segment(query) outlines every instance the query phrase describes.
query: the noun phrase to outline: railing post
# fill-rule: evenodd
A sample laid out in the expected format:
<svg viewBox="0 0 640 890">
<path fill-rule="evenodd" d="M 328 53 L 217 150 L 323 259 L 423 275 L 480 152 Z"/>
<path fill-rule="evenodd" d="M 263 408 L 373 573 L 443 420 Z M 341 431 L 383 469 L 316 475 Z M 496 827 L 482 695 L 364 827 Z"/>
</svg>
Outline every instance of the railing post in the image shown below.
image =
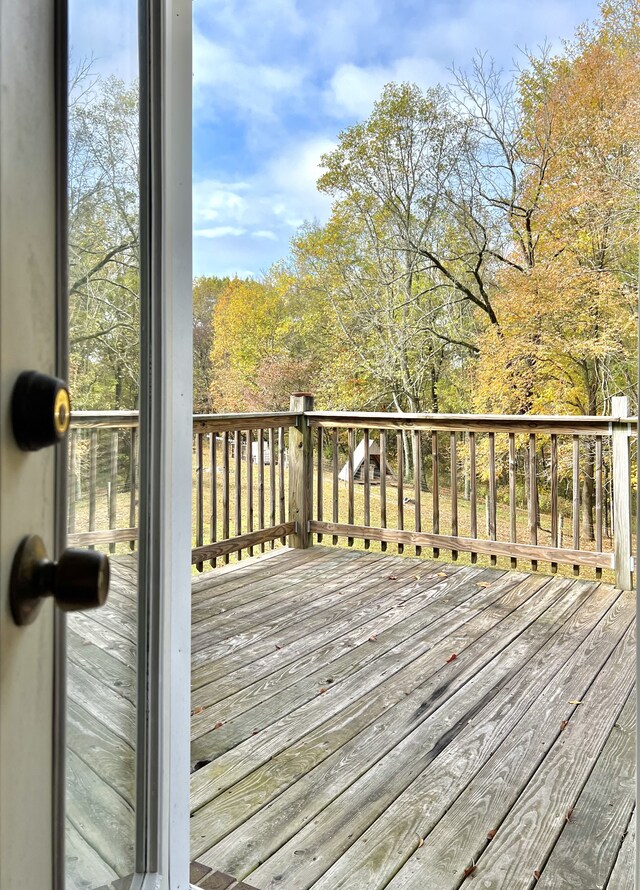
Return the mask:
<svg viewBox="0 0 640 890">
<path fill-rule="evenodd" d="M 312 536 L 308 531 L 308 522 L 312 519 L 313 477 L 313 450 L 311 430 L 304 413 L 313 410 L 314 396 L 308 393 L 293 393 L 290 402 L 290 410 L 298 415 L 296 425 L 289 428 L 289 522 L 297 522 L 297 532 L 290 535 L 290 546 L 296 548 L 309 548 L 312 544 Z"/>
<path fill-rule="evenodd" d="M 631 554 L 631 542 L 630 452 L 629 423 L 615 422 L 612 425 L 612 472 L 613 494 L 614 555 L 615 585 L 621 589 L 628 590 L 632 589 Z M 613 416 L 624 417 L 628 416 L 628 399 L 624 397 L 613 397 L 611 401 L 611 412 Z"/>
</svg>

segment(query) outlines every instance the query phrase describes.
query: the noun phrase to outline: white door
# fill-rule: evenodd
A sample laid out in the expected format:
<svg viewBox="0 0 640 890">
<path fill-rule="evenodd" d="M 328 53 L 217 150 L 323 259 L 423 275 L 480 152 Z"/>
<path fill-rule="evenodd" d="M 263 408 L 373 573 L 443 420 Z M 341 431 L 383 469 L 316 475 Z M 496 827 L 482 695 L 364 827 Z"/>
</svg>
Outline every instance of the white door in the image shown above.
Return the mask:
<svg viewBox="0 0 640 890">
<path fill-rule="evenodd" d="M 28 451 L 18 448 L 11 418 L 11 395 L 22 371 L 67 378 L 65 215 L 66 6 L 65 0 L 0 0 L 0 888 L 66 889 L 79 879 L 64 863 L 65 810 L 70 810 L 70 762 L 65 766 L 66 690 L 66 617 L 49 595 L 31 624 L 16 626 L 9 604 L 9 580 L 15 554 L 26 536 L 39 535 L 51 558 L 59 559 L 65 545 L 65 443 Z M 131 836 L 131 887 L 188 888 L 189 660 L 191 394 L 190 99 L 190 4 L 184 0 L 140 0 L 139 19 L 141 122 L 140 172 L 141 342 L 140 415 L 140 551 L 137 589 L 135 739 L 135 796 L 126 830 Z M 42 404 L 22 404 L 25 415 L 42 413 L 42 425 L 52 424 Z M 61 431 L 65 424 L 64 399 L 53 405 Z M 87 793 L 84 806 L 98 805 L 99 783 Z M 98 779 L 103 771 L 99 755 L 88 765 Z M 93 890 L 99 886 L 88 873 L 84 887 Z M 104 16 L 105 27 L 118 27 L 114 19 Z"/>
</svg>

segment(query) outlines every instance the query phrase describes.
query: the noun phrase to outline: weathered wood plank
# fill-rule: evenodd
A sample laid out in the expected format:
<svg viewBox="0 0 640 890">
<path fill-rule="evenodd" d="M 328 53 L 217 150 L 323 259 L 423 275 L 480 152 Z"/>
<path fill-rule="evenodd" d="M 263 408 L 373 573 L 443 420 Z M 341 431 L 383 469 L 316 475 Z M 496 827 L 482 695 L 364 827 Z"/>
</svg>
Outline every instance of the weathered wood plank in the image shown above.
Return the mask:
<svg viewBox="0 0 640 890">
<path fill-rule="evenodd" d="M 194 415 L 193 422 L 193 432 L 214 432 L 219 433 L 240 431 L 250 428 L 254 429 L 261 428 L 265 430 L 272 428 L 283 428 L 296 423 L 299 414 L 295 412 L 277 412 L 273 413 L 248 413 L 209 415 Z"/>
<path fill-rule="evenodd" d="M 408 429 L 454 431 L 534 433 L 576 434 L 580 435 L 609 434 L 609 422 L 622 420 L 632 422 L 633 418 L 614 416 L 586 416 L 506 415 L 398 414 L 382 412 L 344 412 L 314 411 L 307 414 L 311 426 L 328 426 L 362 428 Z"/>
<path fill-rule="evenodd" d="M 352 537 L 368 537 L 372 540 L 386 540 L 390 542 L 441 547 L 453 550 L 470 551 L 537 560 L 595 567 L 613 568 L 613 555 L 609 553 L 597 553 L 592 551 L 557 549 L 537 545 L 517 544 L 443 535 L 390 529 L 365 528 L 361 526 L 312 521 L 310 525 L 312 531 L 322 530 L 343 536 L 348 535 Z"/>
<path fill-rule="evenodd" d="M 537 890 L 579 890 L 590 886 L 605 887 L 620 848 L 620 840 L 625 834 L 635 804 L 636 778 L 635 750 L 636 740 L 636 698 L 634 689 L 610 733 L 609 737 L 585 786 L 567 818 L 560 822 L 560 835 L 536 885 Z"/>
<path fill-rule="evenodd" d="M 380 432 L 379 440 L 380 454 L 380 520 L 382 529 L 387 526 L 387 471 L 388 467 L 387 460 L 387 434 L 384 430 Z M 387 541 L 382 541 L 381 546 L 382 553 L 387 550 Z M 337 517 L 334 517 L 334 521 L 337 521 Z"/>
<path fill-rule="evenodd" d="M 612 655 L 598 664 L 593 652 L 590 666 L 591 676 L 587 684 L 579 682 L 575 671 L 568 677 L 566 666 L 558 675 L 547 695 L 536 703 L 438 823 L 388 886 L 394 890 L 430 887 L 439 890 L 458 887 L 465 870 L 473 861 L 478 864 L 477 877 L 488 887 L 508 886 L 514 890 L 531 887 L 533 873 L 542 866 L 549 852 L 559 820 L 563 820 L 592 767 L 629 691 L 635 674 L 635 637 L 630 627 Z M 487 826 L 499 829 L 491 841 L 487 839 Z M 599 705 L 604 699 L 610 703 L 606 709 Z M 593 674 L 601 666 L 594 681 Z"/>
<path fill-rule="evenodd" d="M 451 535 L 454 537 L 458 536 L 458 487 L 457 464 L 457 441 L 455 432 L 450 432 L 450 478 L 451 500 Z M 452 549 L 452 559 L 457 560 L 458 556 L 458 552 Z"/>
<path fill-rule="evenodd" d="M 245 548 L 258 545 L 262 546 L 267 542 L 289 535 L 297 534 L 298 522 L 289 522 L 269 528 L 260 529 L 230 538 L 198 547 L 192 551 L 192 564 L 237 552 Z"/>
<path fill-rule="evenodd" d="M 483 685 L 497 671 L 496 680 L 500 683 L 500 673 L 506 670 L 507 683 L 455 734 L 450 731 L 455 722 L 449 719 L 449 709 L 455 700 L 451 698 L 434 718 L 443 720 L 444 741 L 434 751 L 435 757 L 429 758 L 429 750 L 415 756 L 426 758 L 426 768 L 407 764 L 409 785 L 352 845 L 315 886 L 313 890 L 345 890 L 352 887 L 367 890 L 384 886 L 404 864 L 430 830 L 447 810 L 459 792 L 479 771 L 553 680 L 560 665 L 570 658 L 575 669 L 590 663 L 591 647 L 584 642 L 600 620 L 602 613 L 617 597 L 610 588 L 595 595 L 589 593 L 594 585 L 583 585 L 579 594 L 576 585 L 567 592 L 573 603 L 568 604 L 564 595 L 518 638 L 492 660 L 471 682 L 477 689 L 470 701 L 482 701 Z M 464 687 L 458 697 L 468 694 L 468 687 Z"/>
<path fill-rule="evenodd" d="M 434 534 L 439 534 L 440 530 L 439 491 L 439 452 L 438 435 L 435 430 L 432 434 L 432 528 Z M 433 551 L 434 558 L 439 557 L 439 549 L 434 546 Z M 399 523 L 399 530 L 404 527 Z"/>
<path fill-rule="evenodd" d="M 118 876 L 116 871 L 102 859 L 96 851 L 84 838 L 68 819 L 65 824 L 65 890 L 87 890 L 87 887 L 100 887 L 100 885 L 110 885 Z"/>
<path fill-rule="evenodd" d="M 633 890 L 637 887 L 636 880 L 636 821 L 634 811 L 628 825 L 627 832 L 624 838 L 612 873 L 606 886 L 606 890 Z"/>
<path fill-rule="evenodd" d="M 298 417 L 297 425 L 289 427 L 289 521 L 297 523 L 296 530 L 290 537 L 291 546 L 302 549 L 309 547 L 313 541 L 308 530 L 308 522 L 312 517 L 313 493 L 313 448 L 310 427 L 301 412 L 313 409 L 313 395 L 299 393 L 291 396 L 291 407 Z"/>
<path fill-rule="evenodd" d="M 132 808 L 71 750 L 67 750 L 66 765 L 67 794 L 66 799 L 67 819 L 75 829 L 96 852 L 104 862 L 120 876 L 130 875 L 135 866 L 134 857 L 135 820 Z"/>
<path fill-rule="evenodd" d="M 432 703 L 421 688 L 415 689 L 387 715 L 383 724 L 372 726 L 261 811 L 246 828 L 256 840 L 252 846 L 251 857 L 243 866 L 236 860 L 234 865 L 242 874 L 255 857 L 260 861 L 281 848 L 253 877 L 256 883 L 269 887 L 276 874 L 283 874 L 288 885 L 308 888 L 353 842 L 353 838 L 379 814 L 444 746 L 443 737 L 456 737 L 451 727 L 458 731 L 477 721 L 478 703 L 487 704 L 513 673 L 517 674 L 526 658 L 550 633 L 550 627 L 540 622 L 526 644 L 518 637 L 511 655 L 491 662 L 490 668 L 480 645 L 464 651 L 470 668 L 475 659 L 471 684 L 460 683 L 456 676 L 445 693 L 446 705 Z M 242 829 L 238 829 L 235 845 L 230 838 L 217 846 L 215 855 L 229 854 L 235 846 L 235 856 L 244 856 L 237 844 Z M 517 608 L 518 591 L 514 589 L 499 601 Z M 557 610 L 567 611 L 568 603 L 556 600 Z M 360 886 L 357 881 L 346 886 Z M 310 796 L 311 786 L 317 791 Z M 296 832 L 306 823 L 308 827 Z M 486 669 L 481 675 L 484 661 Z"/>
<path fill-rule="evenodd" d="M 202 546 L 204 539 L 204 476 L 203 453 L 203 434 L 199 432 L 196 436 L 195 446 L 196 456 L 195 466 L 196 478 L 196 547 Z M 201 561 L 196 563 L 196 569 L 202 573 L 204 566 Z"/>
<path fill-rule="evenodd" d="M 138 527 L 134 528 L 110 529 L 99 530 L 88 532 L 69 534 L 67 538 L 67 542 L 69 546 L 80 547 L 87 547 L 99 544 L 110 544 L 121 543 L 133 540 L 137 540 L 138 534 Z"/>
<path fill-rule="evenodd" d="M 371 469 L 370 454 L 370 444 L 369 431 L 366 427 L 363 431 L 364 441 L 364 463 L 363 467 L 364 477 L 364 488 L 363 507 L 364 525 L 368 527 L 371 523 L 371 511 L 370 507 L 371 499 L 371 486 L 370 473 Z M 370 540 L 365 537 L 364 542 L 365 549 L 370 549 Z M 320 516 L 316 517 L 321 520 Z M 322 428 L 319 428 L 320 433 Z"/>
</svg>

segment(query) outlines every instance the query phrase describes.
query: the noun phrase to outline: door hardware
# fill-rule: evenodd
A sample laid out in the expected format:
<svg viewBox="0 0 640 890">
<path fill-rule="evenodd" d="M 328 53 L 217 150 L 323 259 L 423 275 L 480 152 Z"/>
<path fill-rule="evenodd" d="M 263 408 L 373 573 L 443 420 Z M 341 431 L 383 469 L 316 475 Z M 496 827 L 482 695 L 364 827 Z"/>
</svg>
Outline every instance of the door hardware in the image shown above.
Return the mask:
<svg viewBox="0 0 640 890">
<path fill-rule="evenodd" d="M 38 535 L 30 535 L 22 540 L 15 554 L 10 575 L 10 606 L 15 623 L 21 626 L 33 622 L 45 597 L 52 596 L 59 607 L 64 611 L 84 611 L 104 605 L 108 595 L 110 571 L 108 557 L 100 552 L 69 548 L 64 551 L 57 563 L 48 559 L 44 543 Z"/>
<path fill-rule="evenodd" d="M 19 375 L 13 389 L 11 404 L 12 425 L 15 439 L 20 449 L 24 451 L 35 451 L 55 444 L 63 438 L 70 426 L 70 399 L 67 384 L 60 379 L 34 371 L 25 371 Z"/>
</svg>

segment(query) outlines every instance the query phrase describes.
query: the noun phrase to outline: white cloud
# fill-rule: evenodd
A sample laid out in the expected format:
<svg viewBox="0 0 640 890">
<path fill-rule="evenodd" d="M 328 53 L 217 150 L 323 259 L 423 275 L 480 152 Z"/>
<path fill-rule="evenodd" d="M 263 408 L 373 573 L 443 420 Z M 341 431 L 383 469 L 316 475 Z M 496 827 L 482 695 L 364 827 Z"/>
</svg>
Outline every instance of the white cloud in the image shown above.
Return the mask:
<svg viewBox="0 0 640 890">
<path fill-rule="evenodd" d="M 424 90 L 448 79 L 446 70 L 434 60 L 427 58 L 408 57 L 399 59 L 387 66 L 368 66 L 362 67 L 349 63 L 339 66 L 331 79 L 327 96 L 329 111 L 339 117 L 347 116 L 361 118 L 369 114 L 375 101 L 380 95 L 384 86 L 391 82 L 414 82 Z"/>
<path fill-rule="evenodd" d="M 230 236 L 237 237 L 246 234 L 246 229 L 230 226 L 220 226 L 201 229 L 196 229 L 193 234 L 197 237 L 202 237 L 212 239 Z"/>
<path fill-rule="evenodd" d="M 290 102 L 301 90 L 305 75 L 303 68 L 297 65 L 283 66 L 262 63 L 255 60 L 243 62 L 234 48 L 220 45 L 196 30 L 193 35 L 194 105 L 200 115 L 208 113 L 215 115 L 220 113 L 222 107 L 231 107 L 237 112 L 262 118 L 273 116 L 278 103 L 282 101 Z"/>
<path fill-rule="evenodd" d="M 274 232 L 270 230 L 259 230 L 251 232 L 251 237 L 277 241 L 278 237 Z"/>
</svg>

